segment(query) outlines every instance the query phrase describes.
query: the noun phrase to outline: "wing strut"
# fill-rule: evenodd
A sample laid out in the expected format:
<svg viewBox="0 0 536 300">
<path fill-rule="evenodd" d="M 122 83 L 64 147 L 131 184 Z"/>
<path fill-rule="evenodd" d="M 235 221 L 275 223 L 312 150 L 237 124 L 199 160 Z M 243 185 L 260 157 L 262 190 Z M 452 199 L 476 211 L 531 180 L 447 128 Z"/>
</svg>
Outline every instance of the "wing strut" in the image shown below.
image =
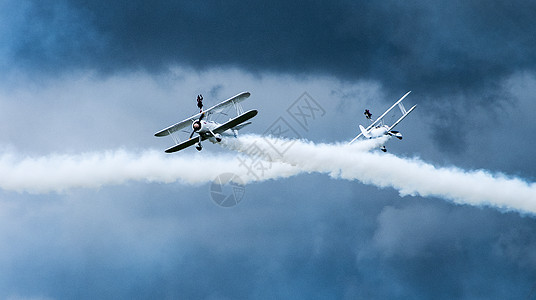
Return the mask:
<svg viewBox="0 0 536 300">
<path fill-rule="evenodd" d="M 392 125 L 391 126 L 388 130 L 389 131 L 390 131 L 397 125 L 410 113 L 415 109 L 417 105 L 415 105 L 412 107 L 406 112 Z"/>
<path fill-rule="evenodd" d="M 177 135 L 169 130 L 168 131 L 168 135 L 170 135 L 175 143 L 176 144 L 180 144 L 181 142 L 181 141 L 178 135 Z"/>
<path fill-rule="evenodd" d="M 239 103 L 234 100 L 232 100 L 232 102 L 236 110 L 237 116 L 243 114 L 244 112 L 244 111 L 240 103 Z"/>
</svg>

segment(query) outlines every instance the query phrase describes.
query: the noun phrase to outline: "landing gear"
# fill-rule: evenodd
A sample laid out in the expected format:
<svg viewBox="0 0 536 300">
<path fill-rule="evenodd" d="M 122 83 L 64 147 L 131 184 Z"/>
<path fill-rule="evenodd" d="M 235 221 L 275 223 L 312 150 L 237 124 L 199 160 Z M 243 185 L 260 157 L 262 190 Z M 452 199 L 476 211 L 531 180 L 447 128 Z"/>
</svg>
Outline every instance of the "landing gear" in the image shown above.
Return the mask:
<svg viewBox="0 0 536 300">
<path fill-rule="evenodd" d="M 196 148 L 199 152 L 200 151 L 202 150 L 202 146 L 201 143 L 197 143 Z"/>
<path fill-rule="evenodd" d="M 381 146 L 380 149 L 381 151 L 386 152 L 387 151 L 385 146 Z"/>
</svg>

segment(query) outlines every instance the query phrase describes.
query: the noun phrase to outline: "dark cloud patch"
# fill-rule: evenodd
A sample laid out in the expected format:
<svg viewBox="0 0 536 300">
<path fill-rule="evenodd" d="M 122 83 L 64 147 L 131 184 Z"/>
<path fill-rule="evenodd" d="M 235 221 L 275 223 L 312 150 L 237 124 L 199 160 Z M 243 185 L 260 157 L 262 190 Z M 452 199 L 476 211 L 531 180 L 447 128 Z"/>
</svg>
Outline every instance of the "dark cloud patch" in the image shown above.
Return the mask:
<svg viewBox="0 0 536 300">
<path fill-rule="evenodd" d="M 471 92 L 474 88 L 488 88 L 505 76 L 519 69 L 534 70 L 536 45 L 530 30 L 536 5 L 526 1 L 467 2 L 463 1 L 445 2 L 414 1 L 401 3 L 393 1 L 379 3 L 340 1 L 323 2 L 253 1 L 206 1 L 199 3 L 164 1 L 157 3 L 142 1 L 74 1 L 35 1 L 28 10 L 22 38 L 14 43 L 16 58 L 43 67 L 65 69 L 81 67 L 95 68 L 104 72 L 139 69 L 159 72 L 173 65 L 184 65 L 202 69 L 220 66 L 235 66 L 253 72 L 269 71 L 302 74 L 330 74 L 345 79 L 377 79 L 394 91 L 404 90 L 410 87 L 423 93 L 435 95 Z"/>
<path fill-rule="evenodd" d="M 95 55 L 101 46 L 101 38 L 100 33 L 96 32 L 89 20 L 84 16 L 79 14 L 69 6 L 60 2 L 48 1 L 36 2 L 23 7 L 19 11 L 24 17 L 18 24 L 14 24 L 10 30 L 11 36 L 5 42 L 10 45 L 12 55 L 9 67 L 22 68 L 30 74 L 46 74 L 69 71 L 78 68 L 86 68 L 93 64 L 102 64 Z"/>
<path fill-rule="evenodd" d="M 414 298 L 437 298 L 441 299 L 487 297 L 495 299 L 508 298 L 525 298 L 529 293 L 532 282 L 526 275 L 534 273 L 533 267 L 526 264 L 533 259 L 532 255 L 521 254 L 526 265 L 515 264 L 517 254 L 532 249 L 535 236 L 532 232 L 527 231 L 525 226 L 535 221 L 519 219 L 512 215 L 501 215 L 489 211 L 466 207 L 449 207 L 441 203 L 420 203 L 416 202 L 400 207 L 385 207 L 378 217 L 378 225 L 371 243 L 375 253 L 383 263 L 384 271 L 393 283 L 404 277 L 404 285 L 407 289 L 407 296 Z M 519 274 L 518 279 L 524 287 L 518 289 L 506 288 L 503 274 Z M 510 245 L 505 247 L 503 241 Z"/>
<path fill-rule="evenodd" d="M 439 1 L 390 1 L 378 3 L 367 1 L 294 2 L 282 1 L 205 1 L 198 3 L 179 1 L 98 1 L 65 0 L 61 1 L 31 1 L 22 10 L 17 3 L 22 20 L 11 22 L 12 28 L 3 47 L 8 56 L 4 68 L 20 70 L 33 76 L 45 73 L 57 75 L 80 69 L 90 69 L 106 75 L 139 70 L 154 73 L 165 72 L 175 65 L 198 70 L 217 68 L 236 68 L 256 74 L 279 73 L 298 75 L 328 75 L 347 81 L 365 80 L 381 82 L 391 99 L 410 89 L 420 94 L 419 103 L 456 102 L 469 104 L 489 111 L 488 105 L 498 103 L 505 99 L 501 91 L 501 81 L 518 71 L 534 71 L 536 66 L 536 42 L 531 31 L 536 5 L 529 1 L 451 1 L 447 3 Z M 440 149 L 454 153 L 463 151 L 464 130 L 459 118 L 449 118 L 443 127 L 436 128 L 433 135 Z M 442 136 L 460 137 L 462 143 L 443 142 Z M 432 115 L 444 114 L 443 110 L 435 110 Z"/>
</svg>

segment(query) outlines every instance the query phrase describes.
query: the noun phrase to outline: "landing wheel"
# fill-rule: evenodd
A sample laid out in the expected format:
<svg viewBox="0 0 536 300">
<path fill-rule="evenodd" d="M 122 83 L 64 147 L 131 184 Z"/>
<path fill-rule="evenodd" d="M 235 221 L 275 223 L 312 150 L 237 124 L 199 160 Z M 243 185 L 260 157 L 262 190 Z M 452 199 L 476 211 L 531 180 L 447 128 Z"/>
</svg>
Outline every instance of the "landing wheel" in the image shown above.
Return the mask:
<svg viewBox="0 0 536 300">
<path fill-rule="evenodd" d="M 202 150 L 202 146 L 199 142 L 196 147 L 197 150 L 200 151 Z"/>
<path fill-rule="evenodd" d="M 381 151 L 386 152 L 387 151 L 385 146 L 383 146 L 379 149 L 381 149 Z"/>
</svg>

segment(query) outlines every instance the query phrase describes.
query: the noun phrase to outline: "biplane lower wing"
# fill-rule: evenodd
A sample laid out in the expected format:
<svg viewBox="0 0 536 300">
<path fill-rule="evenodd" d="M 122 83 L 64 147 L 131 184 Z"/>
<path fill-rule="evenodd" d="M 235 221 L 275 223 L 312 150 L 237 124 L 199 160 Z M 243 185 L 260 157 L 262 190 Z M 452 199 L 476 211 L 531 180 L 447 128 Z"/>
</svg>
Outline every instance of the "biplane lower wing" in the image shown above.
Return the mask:
<svg viewBox="0 0 536 300">
<path fill-rule="evenodd" d="M 353 139 L 348 143 L 351 144 L 356 140 L 362 136 L 363 136 L 363 132 L 367 130 L 361 125 L 360 126 L 361 133 L 360 133 Z"/>
<path fill-rule="evenodd" d="M 169 148 L 164 151 L 167 153 L 171 153 L 176 152 L 191 146 L 197 143 L 206 139 L 208 138 L 198 137 L 197 137 L 185 141 L 181 143 Z"/>
<path fill-rule="evenodd" d="M 221 133 L 238 125 L 252 118 L 257 115 L 258 111 L 256 110 L 250 110 L 232 119 L 213 130 L 214 133 Z"/>
</svg>

